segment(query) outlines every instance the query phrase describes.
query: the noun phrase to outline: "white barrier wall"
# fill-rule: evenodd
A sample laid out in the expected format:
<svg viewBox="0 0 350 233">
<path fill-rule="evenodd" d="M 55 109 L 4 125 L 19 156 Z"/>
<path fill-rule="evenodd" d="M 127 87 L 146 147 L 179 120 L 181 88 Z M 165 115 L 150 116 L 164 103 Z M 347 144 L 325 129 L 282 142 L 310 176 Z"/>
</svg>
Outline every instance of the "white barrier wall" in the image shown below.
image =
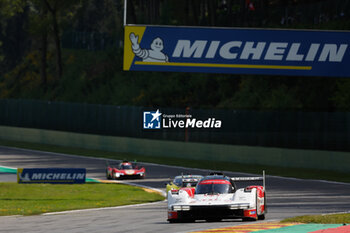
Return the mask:
<svg viewBox="0 0 350 233">
<path fill-rule="evenodd" d="M 345 152 L 306 150 L 244 146 L 198 143 L 143 139 L 135 138 L 106 136 L 46 130 L 14 127 L 0 126 L 0 139 L 18 141 L 47 144 L 71 147 L 110 151 L 162 157 L 168 157 L 215 161 L 225 161 L 249 164 L 255 164 L 287 167 L 319 169 L 343 172 L 350 172 L 350 152 Z"/>
</svg>

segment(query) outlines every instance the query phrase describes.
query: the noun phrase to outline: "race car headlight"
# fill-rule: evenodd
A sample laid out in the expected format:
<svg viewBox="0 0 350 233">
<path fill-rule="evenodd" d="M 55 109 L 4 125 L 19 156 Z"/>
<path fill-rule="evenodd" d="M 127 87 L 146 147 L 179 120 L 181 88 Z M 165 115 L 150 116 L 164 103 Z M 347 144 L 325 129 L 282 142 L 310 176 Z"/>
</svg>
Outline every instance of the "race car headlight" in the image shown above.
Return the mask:
<svg viewBox="0 0 350 233">
<path fill-rule="evenodd" d="M 172 209 L 175 211 L 189 211 L 190 210 L 190 206 L 185 206 L 175 205 L 177 206 L 173 206 Z"/>
<path fill-rule="evenodd" d="M 144 172 L 138 172 L 137 175 L 143 176 L 144 174 Z"/>
</svg>

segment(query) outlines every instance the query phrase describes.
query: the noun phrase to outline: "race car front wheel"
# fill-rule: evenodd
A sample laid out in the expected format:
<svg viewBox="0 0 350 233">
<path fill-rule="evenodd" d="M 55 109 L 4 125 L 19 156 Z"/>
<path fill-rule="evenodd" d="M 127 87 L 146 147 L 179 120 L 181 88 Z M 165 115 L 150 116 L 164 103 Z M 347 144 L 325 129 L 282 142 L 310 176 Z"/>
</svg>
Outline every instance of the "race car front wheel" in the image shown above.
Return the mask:
<svg viewBox="0 0 350 233">
<path fill-rule="evenodd" d="M 266 197 L 264 192 L 264 211 L 263 209 L 262 213 L 258 210 L 260 210 L 260 206 L 258 206 L 258 192 L 256 195 L 256 202 L 257 216 L 257 220 L 263 220 L 265 219 L 265 215 L 266 201 Z"/>
</svg>

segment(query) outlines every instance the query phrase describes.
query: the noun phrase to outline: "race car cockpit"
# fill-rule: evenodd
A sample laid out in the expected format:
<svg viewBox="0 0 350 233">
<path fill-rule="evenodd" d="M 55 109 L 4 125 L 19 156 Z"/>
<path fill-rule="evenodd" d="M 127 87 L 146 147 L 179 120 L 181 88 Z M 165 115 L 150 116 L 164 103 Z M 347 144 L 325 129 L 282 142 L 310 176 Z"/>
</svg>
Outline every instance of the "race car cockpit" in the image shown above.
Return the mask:
<svg viewBox="0 0 350 233">
<path fill-rule="evenodd" d="M 199 182 L 196 188 L 195 193 L 196 194 L 210 194 L 208 195 L 221 194 L 234 193 L 236 189 L 234 184 L 229 178 L 222 176 L 209 176 Z"/>
</svg>

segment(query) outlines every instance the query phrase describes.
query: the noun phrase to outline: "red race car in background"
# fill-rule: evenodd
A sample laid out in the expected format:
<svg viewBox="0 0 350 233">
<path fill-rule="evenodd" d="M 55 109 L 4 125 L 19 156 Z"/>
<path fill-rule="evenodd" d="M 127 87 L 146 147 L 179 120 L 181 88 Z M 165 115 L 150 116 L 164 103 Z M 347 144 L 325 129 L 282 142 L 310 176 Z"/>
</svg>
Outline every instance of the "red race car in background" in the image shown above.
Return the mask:
<svg viewBox="0 0 350 233">
<path fill-rule="evenodd" d="M 118 164 L 107 164 L 106 175 L 107 179 L 116 179 L 135 178 L 144 178 L 145 176 L 145 168 L 143 167 L 139 167 L 136 163 L 132 163 L 128 161 L 124 161 Z"/>
</svg>

